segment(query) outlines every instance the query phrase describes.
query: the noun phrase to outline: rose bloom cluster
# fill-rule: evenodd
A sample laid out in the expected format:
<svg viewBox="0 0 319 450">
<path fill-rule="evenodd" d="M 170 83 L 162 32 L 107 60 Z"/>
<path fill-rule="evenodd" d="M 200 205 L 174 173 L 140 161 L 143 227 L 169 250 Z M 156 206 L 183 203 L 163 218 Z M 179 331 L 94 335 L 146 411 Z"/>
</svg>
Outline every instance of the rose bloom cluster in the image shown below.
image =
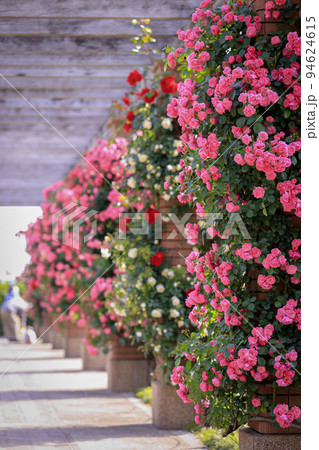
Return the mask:
<svg viewBox="0 0 319 450">
<path fill-rule="evenodd" d="M 178 173 L 181 168 L 179 164 L 180 160 L 178 150 L 181 143 L 177 137 L 176 122 L 166 116 L 166 107 L 177 91 L 177 84 L 173 75 L 159 74 L 151 79 L 148 75 L 148 71 L 146 71 L 122 100 L 126 107 L 126 120 L 123 125 L 125 131 L 132 133 L 125 160 L 127 168 L 127 186 L 123 185 L 122 189 L 136 191 L 137 195 L 143 195 L 138 192 L 149 191 L 152 197 L 160 195 L 167 201 L 172 199 L 178 180 Z"/>
<path fill-rule="evenodd" d="M 111 256 L 116 263 L 117 273 L 113 282 L 114 290 L 108 297 L 108 310 L 116 315 L 119 323 L 129 331 L 129 337 L 131 341 L 140 344 L 145 353 L 161 359 L 161 368 L 163 375 L 167 380 L 174 364 L 174 360 L 169 356 L 180 337 L 181 331 L 189 327 L 189 322 L 186 305 L 183 301 L 191 280 L 184 267 L 178 266 L 171 266 L 169 260 L 155 237 L 155 226 L 156 220 L 163 220 L 153 205 L 146 210 L 139 204 L 140 209 L 126 225 L 125 230 L 114 236 L 108 241 L 108 246 Z M 136 228 L 140 228 L 141 218 L 146 219 L 148 230 L 144 235 L 134 233 Z"/>
<path fill-rule="evenodd" d="M 101 269 L 100 256 L 101 243 L 106 232 L 114 228 L 114 222 L 124 208 L 115 203 L 120 194 L 112 188 L 112 183 L 122 179 L 124 168 L 120 160 L 126 151 L 127 143 L 126 139 L 116 139 L 113 144 L 106 141 L 98 141 L 97 145 L 83 156 L 84 164 L 80 164 L 70 171 L 65 180 L 56 182 L 44 191 L 44 202 L 41 206 L 42 210 L 42 217 L 38 219 L 35 224 L 30 225 L 26 233 L 27 249 L 31 257 L 31 262 L 25 275 L 28 279 L 28 300 L 39 299 L 36 306 L 40 314 L 44 311 L 54 315 L 58 315 L 67 310 L 62 320 L 72 320 L 82 327 L 86 324 L 87 320 L 92 318 L 100 305 L 96 290 L 101 289 L 101 297 L 105 291 L 111 289 L 109 274 L 105 270 L 105 276 L 87 292 L 88 282 L 96 279 L 96 272 Z M 73 202 L 74 206 L 69 217 L 68 229 L 64 229 L 59 224 L 55 224 L 53 219 L 55 214 L 61 214 L 62 210 L 69 211 Z M 90 219 L 86 214 L 89 207 L 97 211 L 94 217 L 98 223 L 94 237 L 83 246 L 84 237 L 93 231 Z M 72 233 L 73 221 L 82 219 L 78 235 Z M 69 305 L 80 297 L 81 301 L 71 306 Z"/>
<path fill-rule="evenodd" d="M 295 30 L 299 29 L 297 7 L 280 0 L 266 3 L 266 11 L 268 18 L 296 20 L 293 31 L 279 28 L 275 33 L 261 34 L 262 18 L 241 1 L 232 1 L 217 10 L 211 0 L 203 0 L 193 15 L 194 28 L 176 33 L 183 46 L 167 55 L 169 65 L 180 70 L 184 81 L 178 83 L 178 94 L 167 106 L 167 116 L 177 120 L 181 128 L 179 191 L 178 200 L 193 207 L 198 216 L 198 225 L 187 224 L 186 236 L 193 244 L 205 240 L 205 249 L 191 252 L 186 259 L 187 271 L 197 278 L 193 288 L 186 298 L 186 305 L 190 308 L 189 319 L 197 330 L 179 345 L 179 357 L 189 359 L 183 371 L 179 394 L 185 401 L 194 400 L 197 422 L 225 428 L 230 432 L 240 423 L 245 423 L 259 406 L 272 415 L 273 409 L 264 396 L 252 403 L 253 393 L 260 383 L 273 378 L 275 387 L 300 386 L 300 292 L 299 229 L 292 220 L 300 217 L 300 88 L 298 81 L 300 70 L 300 38 Z M 214 385 L 205 374 L 220 372 L 220 384 Z M 276 360 L 278 354 L 290 355 L 291 351 L 296 358 L 286 357 L 287 361 Z M 281 426 L 284 421 L 274 421 Z"/>
</svg>

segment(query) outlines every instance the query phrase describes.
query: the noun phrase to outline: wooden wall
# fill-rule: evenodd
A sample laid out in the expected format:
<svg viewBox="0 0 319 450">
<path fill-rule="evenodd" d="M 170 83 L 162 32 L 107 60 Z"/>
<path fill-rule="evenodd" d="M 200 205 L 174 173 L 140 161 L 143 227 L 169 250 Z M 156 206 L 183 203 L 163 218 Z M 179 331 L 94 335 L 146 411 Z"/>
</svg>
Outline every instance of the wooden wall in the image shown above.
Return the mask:
<svg viewBox="0 0 319 450">
<path fill-rule="evenodd" d="M 150 18 L 158 49 L 162 48 L 175 39 L 177 29 L 185 27 L 189 22 L 192 13 L 200 2 L 195 0 L 118 0 L 1 0 L 0 5 L 0 143 L 0 205 L 39 205 L 42 200 L 42 189 L 56 180 L 61 179 L 76 162 L 98 134 L 100 129 L 104 129 L 112 102 L 122 97 L 126 89 L 126 79 L 130 70 L 143 66 L 149 61 L 145 55 L 134 56 L 130 53 L 133 46 L 130 40 L 139 29 L 130 23 L 133 18 Z"/>
</svg>

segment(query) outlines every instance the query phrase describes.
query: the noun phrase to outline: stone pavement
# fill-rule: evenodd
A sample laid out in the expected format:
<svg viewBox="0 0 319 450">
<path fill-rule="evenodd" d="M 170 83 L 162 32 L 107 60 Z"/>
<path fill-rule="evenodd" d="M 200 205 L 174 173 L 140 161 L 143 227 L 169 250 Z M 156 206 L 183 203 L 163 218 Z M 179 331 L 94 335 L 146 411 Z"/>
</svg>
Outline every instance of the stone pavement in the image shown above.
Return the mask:
<svg viewBox="0 0 319 450">
<path fill-rule="evenodd" d="M 4 339 L 0 338 L 0 448 L 21 449 L 63 448 L 68 449 L 116 449 L 130 450 L 141 449 L 201 449 L 206 448 L 190 433 L 183 431 L 169 431 L 156 429 L 152 424 L 150 407 L 144 404 L 132 394 L 112 394 L 107 391 L 107 374 L 102 371 L 81 371 L 81 358 L 64 359 L 63 350 L 52 350 L 51 344 L 37 343 L 24 354 L 29 345 L 14 343 L 7 343 Z M 20 360 L 12 364 L 20 356 Z M 1 375 L 7 369 L 6 373 Z"/>
</svg>

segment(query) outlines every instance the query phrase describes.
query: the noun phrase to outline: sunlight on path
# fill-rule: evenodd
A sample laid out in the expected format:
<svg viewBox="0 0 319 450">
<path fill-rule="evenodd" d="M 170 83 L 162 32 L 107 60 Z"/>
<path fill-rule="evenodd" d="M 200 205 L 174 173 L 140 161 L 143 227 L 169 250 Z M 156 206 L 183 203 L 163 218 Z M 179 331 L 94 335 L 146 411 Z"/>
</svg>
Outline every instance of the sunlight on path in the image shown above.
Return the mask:
<svg viewBox="0 0 319 450">
<path fill-rule="evenodd" d="M 132 394 L 111 394 L 106 389 L 107 377 L 104 371 L 94 371 L 90 372 L 81 370 L 81 359 L 63 359 L 63 350 L 52 350 L 50 344 L 37 344 L 28 351 L 21 360 L 14 364 L 6 374 L 0 378 L 0 448 L 27 449 L 53 448 L 78 449 L 121 449 L 125 450 L 146 449 L 199 449 L 204 448 L 194 436 L 187 432 L 158 430 L 151 424 L 151 409 L 142 403 Z M 21 344 L 7 343 L 0 337 L 0 368 L 1 374 L 28 346 Z"/>
</svg>

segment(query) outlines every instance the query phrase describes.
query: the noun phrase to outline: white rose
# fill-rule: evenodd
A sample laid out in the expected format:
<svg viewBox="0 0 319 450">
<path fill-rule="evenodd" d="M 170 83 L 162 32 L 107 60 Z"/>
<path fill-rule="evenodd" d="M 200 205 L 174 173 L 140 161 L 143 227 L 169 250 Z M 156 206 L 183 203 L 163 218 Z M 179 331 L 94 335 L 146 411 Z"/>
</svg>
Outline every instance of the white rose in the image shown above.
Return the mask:
<svg viewBox="0 0 319 450">
<path fill-rule="evenodd" d="M 139 279 L 136 284 L 137 289 L 141 289 L 142 285 L 141 281 Z"/>
<path fill-rule="evenodd" d="M 156 283 L 156 279 L 153 277 L 149 277 L 147 281 L 148 284 L 152 286 L 154 286 Z"/>
<path fill-rule="evenodd" d="M 167 269 L 163 269 L 162 274 L 163 276 L 167 277 L 168 275 L 168 273 L 169 269 L 165 268 Z"/>
<path fill-rule="evenodd" d="M 164 285 L 160 284 L 156 286 L 156 289 L 158 293 L 162 293 L 166 290 L 165 289 Z"/>
<path fill-rule="evenodd" d="M 185 324 L 183 320 L 179 320 L 177 323 L 180 328 L 184 326 Z"/>
<path fill-rule="evenodd" d="M 160 190 L 161 189 L 161 185 L 159 184 L 154 184 L 154 187 L 156 190 Z"/>
<path fill-rule="evenodd" d="M 137 248 L 131 248 L 128 253 L 128 256 L 133 259 L 135 259 L 137 256 L 138 252 Z"/>
<path fill-rule="evenodd" d="M 156 345 L 155 347 L 154 345 L 154 352 L 159 353 L 161 350 L 161 346 L 160 345 Z"/>
<path fill-rule="evenodd" d="M 138 331 L 137 330 L 136 335 L 137 338 L 141 338 L 142 336 L 142 332 Z"/>
<path fill-rule="evenodd" d="M 164 118 L 161 123 L 162 127 L 165 129 L 167 129 L 171 127 L 171 120 L 168 118 Z"/>
<path fill-rule="evenodd" d="M 141 305 L 140 305 L 143 310 L 146 306 L 146 304 L 145 303 L 141 303 Z"/>
<path fill-rule="evenodd" d="M 160 318 L 162 317 L 162 313 L 161 309 L 154 309 L 153 311 L 152 309 L 151 316 L 154 318 Z"/>
<path fill-rule="evenodd" d="M 180 314 L 178 310 L 174 309 L 170 309 L 170 314 L 172 318 L 176 318 L 180 316 Z"/>
<path fill-rule="evenodd" d="M 173 270 L 171 269 L 169 269 L 167 274 L 168 278 L 172 279 L 173 277 L 174 279 L 175 274 Z"/>
<path fill-rule="evenodd" d="M 147 129 L 151 129 L 152 127 L 152 122 L 150 120 L 146 119 L 143 123 L 143 128 Z"/>
<path fill-rule="evenodd" d="M 143 163 L 144 162 L 148 159 L 148 156 L 144 154 L 142 154 L 138 155 L 138 157 L 139 161 Z"/>
<path fill-rule="evenodd" d="M 134 189 L 136 186 L 136 182 L 134 178 L 132 177 L 131 176 L 128 180 L 127 185 L 128 183 L 128 186 Z"/>
<path fill-rule="evenodd" d="M 107 248 L 102 248 L 101 250 L 101 254 L 103 258 L 108 259 L 111 255 L 111 253 L 109 249 Z"/>
<path fill-rule="evenodd" d="M 180 304 L 180 299 L 176 296 L 174 296 L 171 298 L 173 306 L 179 306 Z"/>
<path fill-rule="evenodd" d="M 167 170 L 172 171 L 173 170 L 173 166 L 171 165 L 167 165 Z"/>
<path fill-rule="evenodd" d="M 171 197 L 169 194 L 164 194 L 163 197 L 164 200 L 169 201 Z"/>
</svg>

